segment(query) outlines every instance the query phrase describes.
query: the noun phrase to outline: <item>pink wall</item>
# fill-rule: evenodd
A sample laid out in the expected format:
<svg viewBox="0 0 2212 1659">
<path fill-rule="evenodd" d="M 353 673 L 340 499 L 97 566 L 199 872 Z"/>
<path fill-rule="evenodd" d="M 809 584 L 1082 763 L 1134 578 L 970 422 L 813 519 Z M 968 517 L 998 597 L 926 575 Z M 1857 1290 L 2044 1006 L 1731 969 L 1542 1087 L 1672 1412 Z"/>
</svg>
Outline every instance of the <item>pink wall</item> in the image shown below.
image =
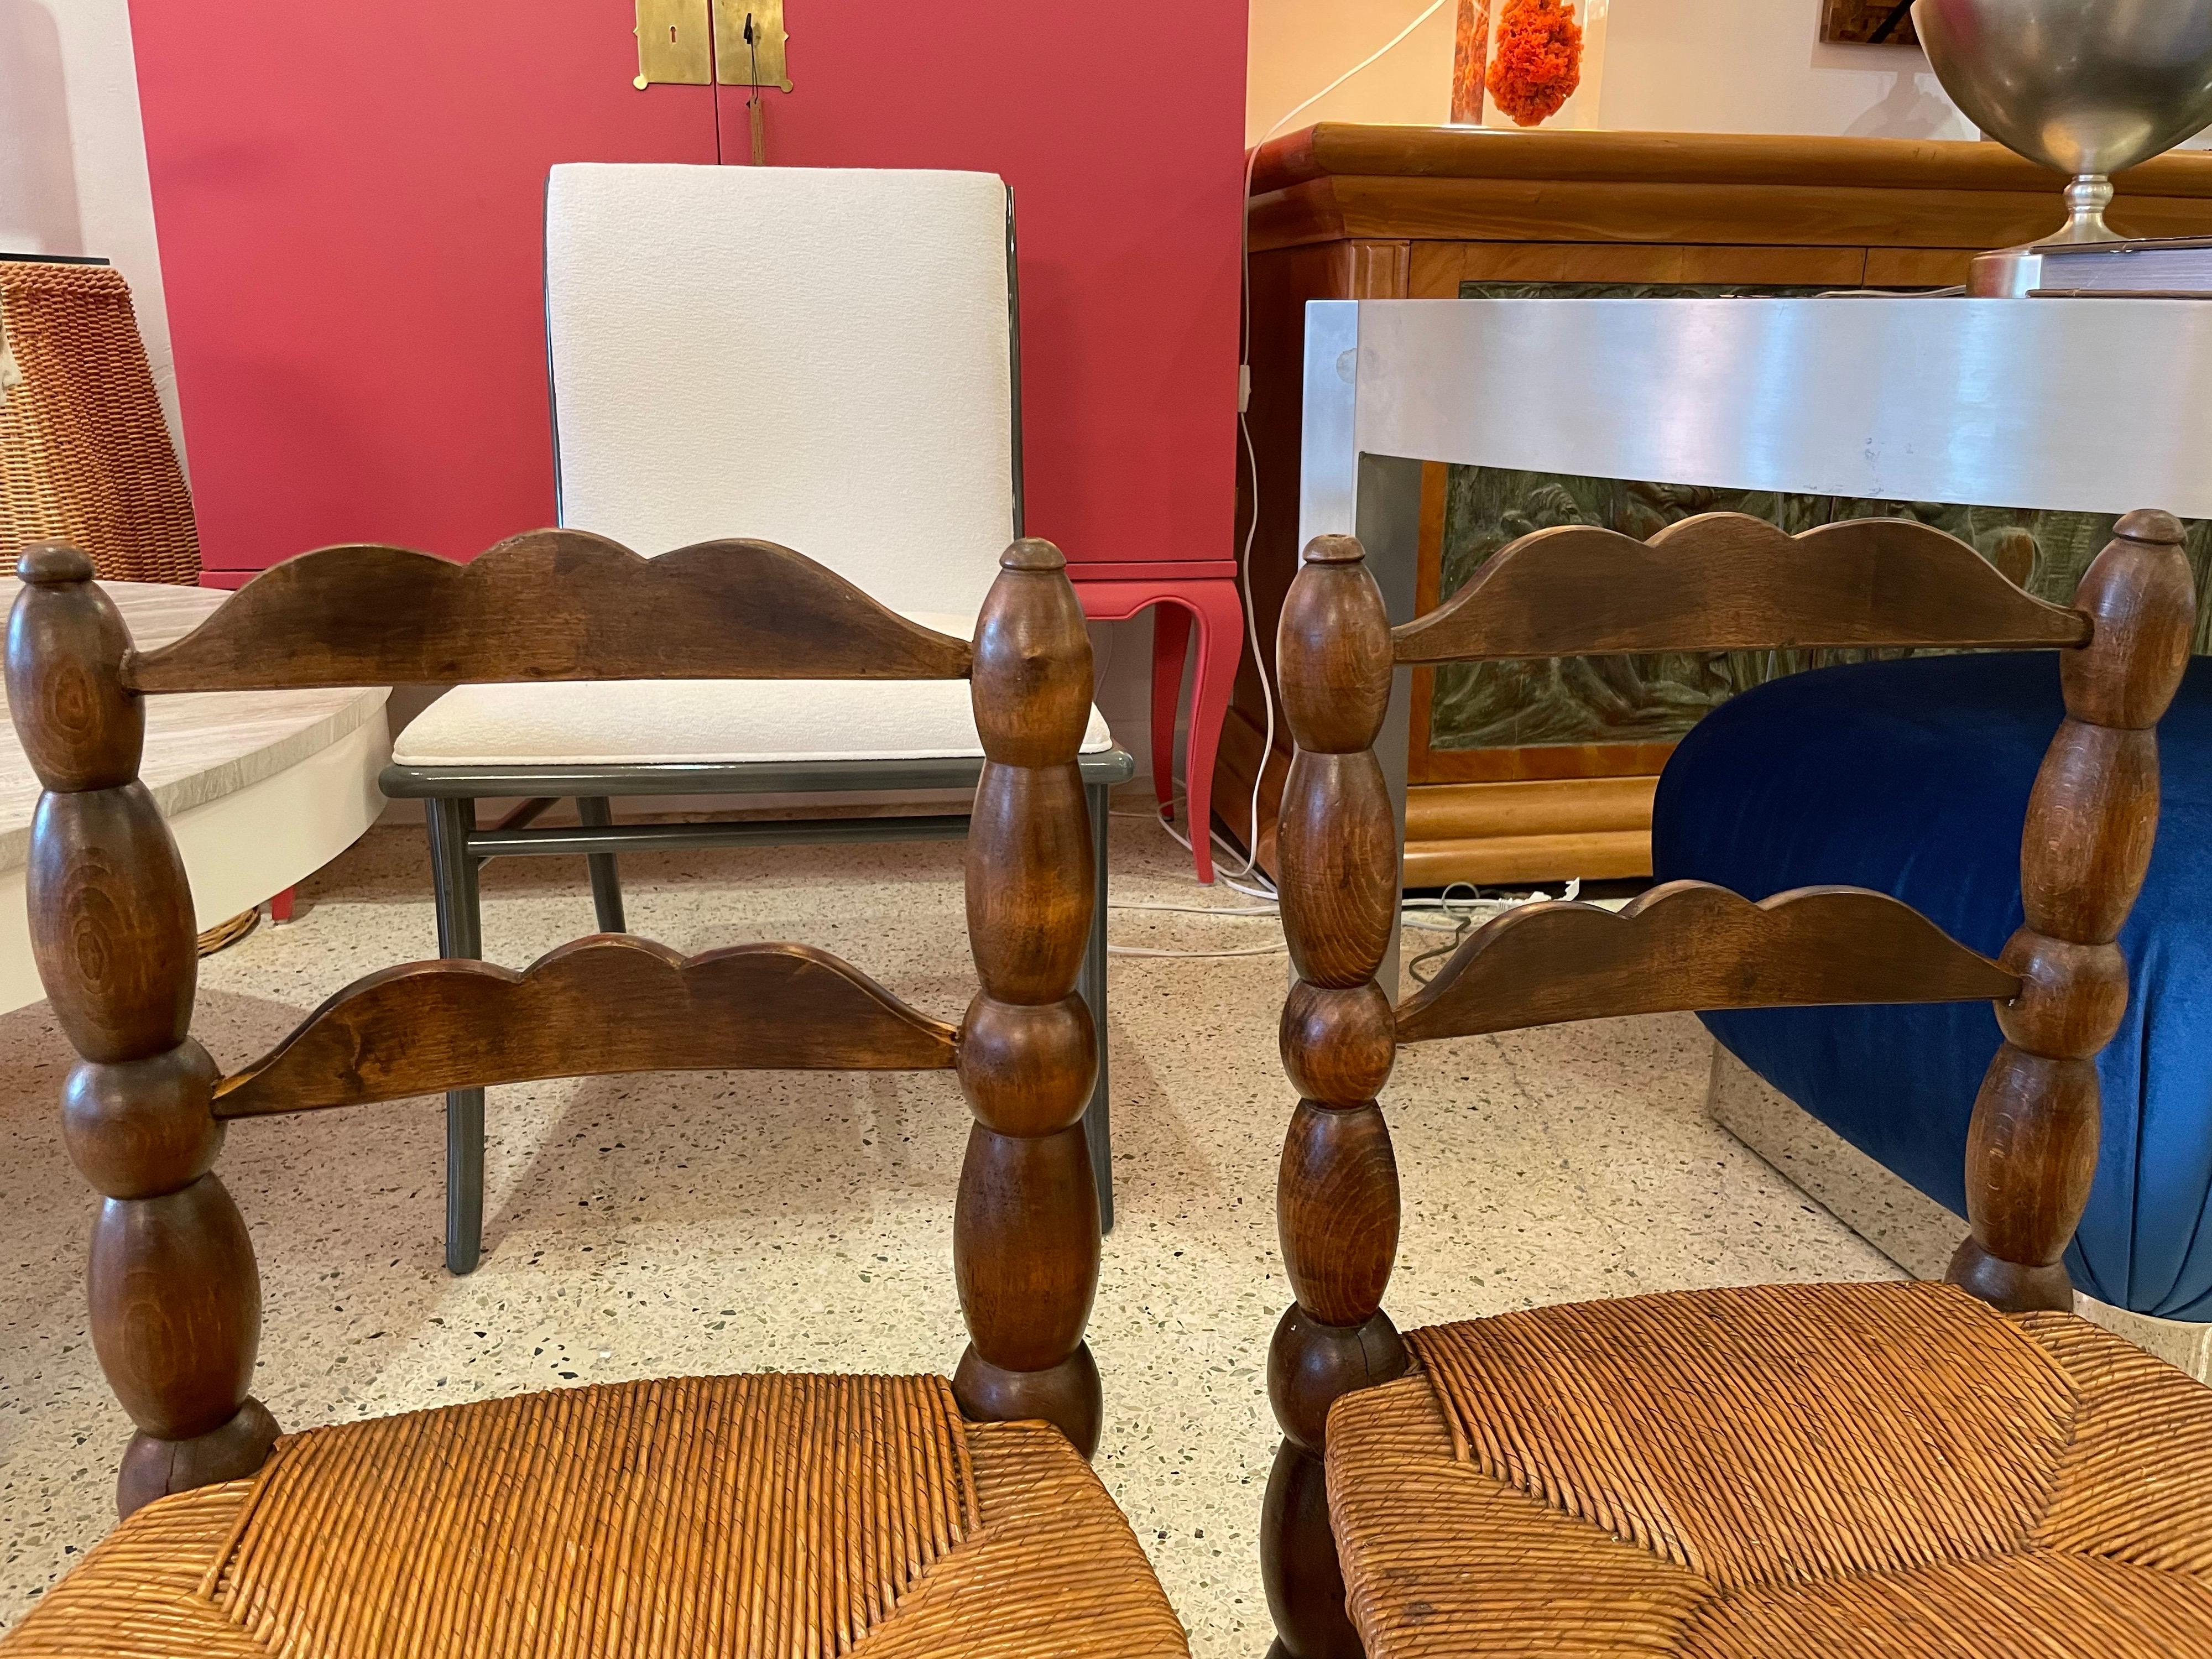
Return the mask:
<svg viewBox="0 0 2212 1659">
<path fill-rule="evenodd" d="M 298 5 L 295 0 L 131 0 L 148 146 L 190 461 L 210 572 L 258 568 L 310 546 L 345 539 L 390 540 L 463 556 L 553 515 L 539 283 L 542 195 L 546 167 L 564 160 L 714 160 L 715 100 L 705 88 L 636 89 L 628 0 L 381 0 L 371 6 Z M 769 158 L 787 165 L 905 165 L 998 170 L 1014 185 L 1021 228 L 1029 524 L 1083 561 L 1222 558 L 1232 553 L 1237 253 L 1244 62 L 1245 0 L 1188 0 L 1133 37 L 1110 38 L 1097 26 L 1111 14 L 1069 0 L 965 0 L 949 7 L 887 6 L 876 0 L 790 0 L 792 94 L 768 94 Z M 743 93 L 723 91 L 719 138 L 729 161 L 748 153 Z"/>
</svg>

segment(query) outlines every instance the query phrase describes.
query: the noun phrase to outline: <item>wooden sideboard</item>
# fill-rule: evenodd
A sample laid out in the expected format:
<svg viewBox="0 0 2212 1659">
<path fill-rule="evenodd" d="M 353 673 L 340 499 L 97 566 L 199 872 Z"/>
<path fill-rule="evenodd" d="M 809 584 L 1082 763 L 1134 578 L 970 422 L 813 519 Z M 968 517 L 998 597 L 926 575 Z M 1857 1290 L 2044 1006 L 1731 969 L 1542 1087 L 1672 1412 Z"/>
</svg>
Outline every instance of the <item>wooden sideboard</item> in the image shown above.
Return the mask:
<svg viewBox="0 0 2212 1659">
<path fill-rule="evenodd" d="M 1296 562 L 1304 313 L 1310 299 L 1455 298 L 1465 292 L 1805 292 L 1859 288 L 1928 289 L 1963 283 L 1972 254 L 2047 234 L 2063 221 L 2062 181 L 1991 143 L 1648 133 L 1531 132 L 1325 124 L 1270 142 L 1256 157 L 1249 213 L 1252 437 L 1256 458 L 1258 520 L 1249 580 L 1267 672 L 1272 678 L 1274 627 Z M 1648 875 L 1650 800 L 1673 735 L 1644 730 L 1619 739 L 1459 744 L 1438 710 L 1436 672 L 1416 671 L 1410 722 L 1406 884 L 1410 887 Z M 1215 813 L 1240 840 L 1256 832 L 1261 866 L 1273 871 L 1274 811 L 1291 747 L 1279 720 L 1273 750 L 1264 755 L 1262 686 L 1249 663 L 1240 671 L 1216 773 Z M 2118 177 L 2112 221 L 2130 234 L 2212 234 L 2212 154 L 2176 153 Z M 1446 589 L 1448 511 L 1456 469 L 1425 469 L 1418 599 L 1425 609 Z M 1255 772 L 1262 773 L 1259 823 L 1247 821 Z"/>
</svg>

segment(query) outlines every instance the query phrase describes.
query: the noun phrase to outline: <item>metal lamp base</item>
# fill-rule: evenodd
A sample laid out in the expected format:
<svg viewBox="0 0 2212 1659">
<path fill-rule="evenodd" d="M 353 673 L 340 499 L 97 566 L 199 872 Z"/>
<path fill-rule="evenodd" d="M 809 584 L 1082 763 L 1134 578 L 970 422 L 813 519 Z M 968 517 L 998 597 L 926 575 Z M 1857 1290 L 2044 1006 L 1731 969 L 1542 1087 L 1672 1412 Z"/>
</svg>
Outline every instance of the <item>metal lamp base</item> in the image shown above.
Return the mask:
<svg viewBox="0 0 2212 1659">
<path fill-rule="evenodd" d="M 1966 289 L 1969 296 L 1978 298 L 2025 298 L 2043 286 L 2043 244 L 2032 244 L 1982 253 L 1972 259 Z"/>
<path fill-rule="evenodd" d="M 2106 223 L 2103 213 L 2113 198 L 2114 188 L 2108 175 L 2082 173 L 2070 181 L 2065 191 L 2069 221 L 2057 233 L 2038 242 L 1978 255 L 1971 263 L 1967 292 L 1972 297 L 2026 297 L 2043 286 L 2043 253 L 2050 247 L 2123 240 Z"/>
</svg>

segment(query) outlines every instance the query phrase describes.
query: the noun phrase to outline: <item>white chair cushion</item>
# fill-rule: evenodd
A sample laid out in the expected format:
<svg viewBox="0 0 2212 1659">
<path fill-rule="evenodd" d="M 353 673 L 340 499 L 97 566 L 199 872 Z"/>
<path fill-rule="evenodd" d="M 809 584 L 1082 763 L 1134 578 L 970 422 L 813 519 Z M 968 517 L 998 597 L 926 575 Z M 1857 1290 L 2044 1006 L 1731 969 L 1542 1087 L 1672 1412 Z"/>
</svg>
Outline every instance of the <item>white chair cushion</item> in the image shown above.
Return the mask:
<svg viewBox="0 0 2212 1659">
<path fill-rule="evenodd" d="M 471 684 L 450 690 L 423 711 L 396 739 L 392 759 L 413 767 L 775 763 L 982 756 L 966 681 L 674 681 Z M 1093 708 L 1083 752 L 1103 752 L 1114 745 L 1108 723 Z"/>
<path fill-rule="evenodd" d="M 724 535 L 774 539 L 823 563 L 884 602 L 933 626 L 965 636 L 1014 530 L 1011 339 L 1004 182 L 990 173 L 575 163 L 551 169 L 546 210 L 546 295 L 562 520 L 652 555 Z M 965 682 L 650 681 L 463 686 L 441 697 L 399 734 L 393 759 L 414 766 L 766 763 L 981 756 Z M 1084 751 L 1110 750 L 1111 732 L 1094 710 Z"/>
<path fill-rule="evenodd" d="M 646 555 L 723 536 L 769 538 L 828 566 L 893 608 L 975 611 L 1013 532 L 1012 368 L 1004 182 L 990 173 L 577 163 L 551 169 L 546 210 L 546 295 L 562 523 L 607 535 Z"/>
</svg>

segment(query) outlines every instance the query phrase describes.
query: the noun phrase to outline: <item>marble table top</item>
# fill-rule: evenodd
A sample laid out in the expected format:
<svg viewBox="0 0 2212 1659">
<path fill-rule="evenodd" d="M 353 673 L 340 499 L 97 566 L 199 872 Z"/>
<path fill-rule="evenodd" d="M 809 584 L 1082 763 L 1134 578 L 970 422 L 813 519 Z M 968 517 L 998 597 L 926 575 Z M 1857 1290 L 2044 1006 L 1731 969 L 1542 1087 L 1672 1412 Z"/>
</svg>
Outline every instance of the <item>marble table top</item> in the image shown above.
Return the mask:
<svg viewBox="0 0 2212 1659">
<path fill-rule="evenodd" d="M 269 777 L 335 743 L 381 713 L 388 688 L 162 695 L 147 698 L 147 732 L 141 777 L 166 817 L 173 817 Z M 100 584 L 115 600 L 141 649 L 164 645 L 189 631 L 229 596 L 219 590 L 155 584 L 112 582 Z M 27 862 L 30 822 L 41 789 L 9 722 L 0 727 L 0 872 Z M 12 606 L 21 583 L 0 577 L 0 605 Z"/>
</svg>

